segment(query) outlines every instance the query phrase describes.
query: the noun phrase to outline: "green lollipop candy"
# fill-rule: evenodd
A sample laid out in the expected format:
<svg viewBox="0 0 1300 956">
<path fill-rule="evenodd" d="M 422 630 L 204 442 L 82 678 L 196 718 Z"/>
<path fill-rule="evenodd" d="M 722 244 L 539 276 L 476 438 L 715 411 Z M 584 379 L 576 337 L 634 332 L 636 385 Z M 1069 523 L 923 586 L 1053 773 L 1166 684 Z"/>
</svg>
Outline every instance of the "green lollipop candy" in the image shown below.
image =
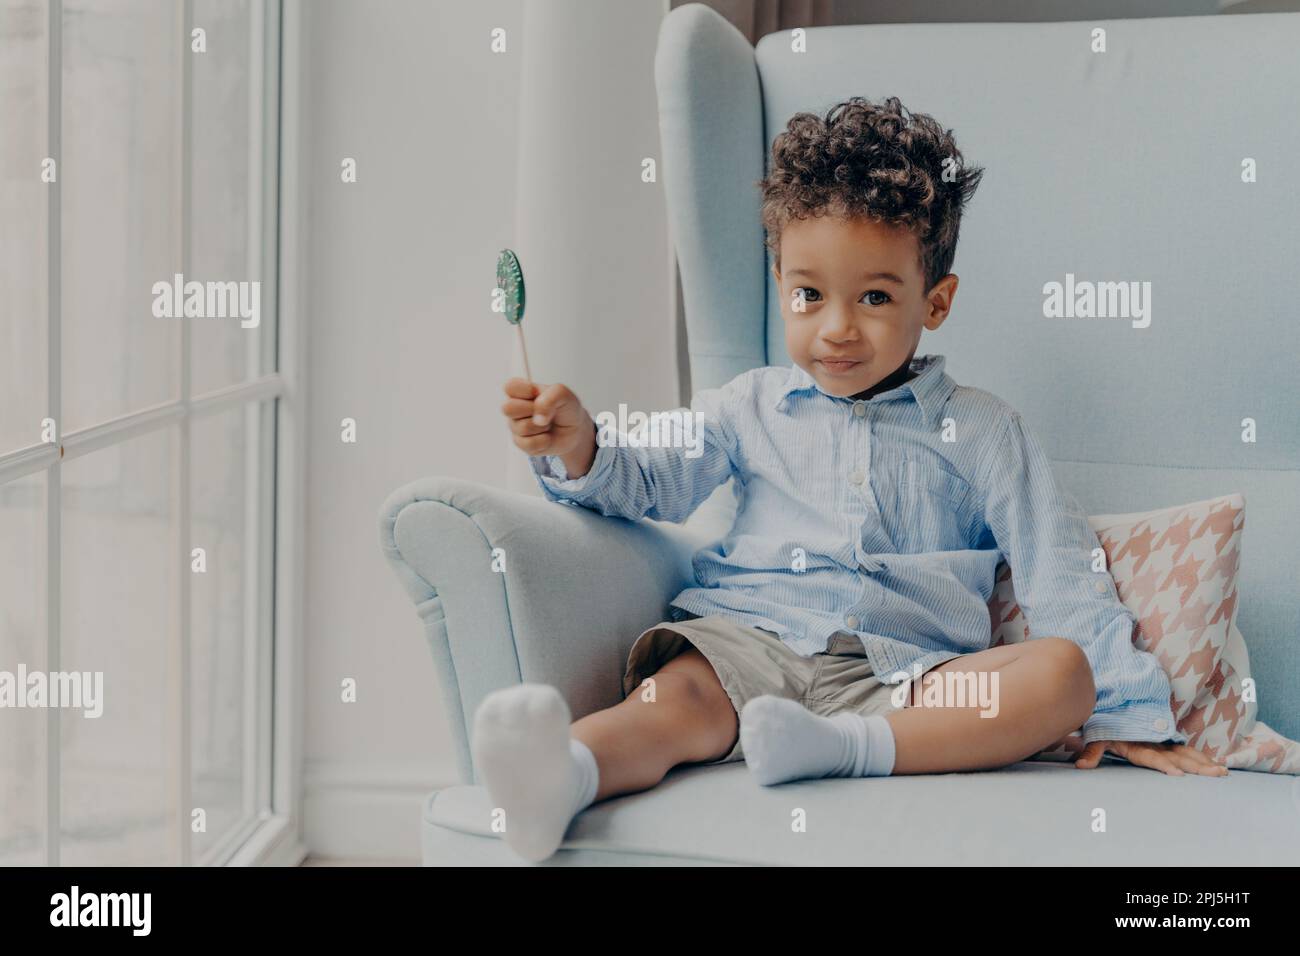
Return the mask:
<svg viewBox="0 0 1300 956">
<path fill-rule="evenodd" d="M 523 274 L 518 258 L 514 252 L 503 248 L 498 257 L 496 273 L 497 286 L 504 294 L 504 311 L 507 321 L 517 328 L 527 380 L 532 381 L 522 330 L 522 320 L 525 308 L 525 287 Z"/>
</svg>

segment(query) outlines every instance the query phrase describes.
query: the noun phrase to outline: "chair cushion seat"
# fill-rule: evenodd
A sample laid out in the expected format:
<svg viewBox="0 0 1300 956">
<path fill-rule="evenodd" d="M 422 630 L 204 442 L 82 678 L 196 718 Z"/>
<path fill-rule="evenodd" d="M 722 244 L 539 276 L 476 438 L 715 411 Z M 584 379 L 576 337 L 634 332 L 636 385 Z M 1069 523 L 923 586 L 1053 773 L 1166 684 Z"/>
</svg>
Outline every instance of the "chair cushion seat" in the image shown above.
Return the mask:
<svg viewBox="0 0 1300 956">
<path fill-rule="evenodd" d="M 1300 778 L 1239 771 L 1224 778 L 1194 776 L 1174 777 L 1109 759 L 1090 771 L 1071 765 L 1024 761 L 996 771 L 803 781 L 770 788 L 757 786 L 743 763 L 677 768 L 656 788 L 595 804 L 573 821 L 562 847 L 545 865 L 694 865 L 727 864 L 790 865 L 1293 865 L 1300 856 Z M 489 798 L 481 786 L 457 786 L 433 792 L 425 803 L 422 825 L 425 865 L 506 865 L 522 863 L 490 828 Z M 1105 811 L 1105 832 L 1093 832 L 1096 807 Z M 793 829 L 796 809 L 805 812 L 806 832 Z"/>
</svg>

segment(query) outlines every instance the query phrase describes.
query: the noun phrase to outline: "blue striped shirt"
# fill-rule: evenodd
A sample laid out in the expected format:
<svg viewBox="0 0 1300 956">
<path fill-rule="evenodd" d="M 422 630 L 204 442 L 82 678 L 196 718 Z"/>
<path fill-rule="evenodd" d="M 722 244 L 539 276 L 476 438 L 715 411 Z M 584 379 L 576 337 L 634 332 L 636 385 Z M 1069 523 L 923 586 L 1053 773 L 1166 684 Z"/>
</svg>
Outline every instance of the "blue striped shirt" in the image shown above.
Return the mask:
<svg viewBox="0 0 1300 956">
<path fill-rule="evenodd" d="M 799 365 L 752 368 L 720 388 L 698 391 L 689 408 L 666 414 L 656 425 L 606 432 L 587 475 L 570 480 L 559 456 L 530 456 L 534 472 L 547 498 L 623 518 L 682 522 L 725 480 L 734 477 L 738 511 L 729 534 L 693 555 L 696 583 L 675 597 L 670 606 L 699 615 L 715 614 L 776 632 L 795 653 L 806 656 L 825 651 L 834 632 L 851 631 L 860 637 L 872 669 L 885 683 L 896 684 L 955 654 L 986 650 L 992 638 L 988 607 L 998 563 L 1005 559 L 1013 570 L 1016 597 L 1033 634 L 1062 636 L 1080 645 L 1091 665 L 1097 692 L 1096 711 L 1083 727 L 1084 740 L 1188 741 L 1173 722 L 1170 682 L 1156 658 L 1131 644 L 1135 618 L 1119 598 L 1109 571 L 1093 572 L 1093 550 L 1101 545 L 1076 500 L 1060 486 L 1036 437 L 1013 408 L 986 390 L 957 385 L 944 370 L 944 355 L 926 355 L 912 360 L 913 379 L 865 400 L 830 395 Z"/>
</svg>

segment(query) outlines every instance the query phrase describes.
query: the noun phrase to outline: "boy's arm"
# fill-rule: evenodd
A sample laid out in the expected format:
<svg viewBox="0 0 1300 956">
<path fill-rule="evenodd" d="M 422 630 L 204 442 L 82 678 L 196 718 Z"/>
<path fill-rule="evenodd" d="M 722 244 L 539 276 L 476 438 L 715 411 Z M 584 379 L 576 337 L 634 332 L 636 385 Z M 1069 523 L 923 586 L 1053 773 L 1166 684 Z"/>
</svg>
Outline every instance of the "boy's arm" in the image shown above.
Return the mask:
<svg viewBox="0 0 1300 956">
<path fill-rule="evenodd" d="M 586 507 L 604 514 L 636 520 L 642 517 L 674 522 L 684 521 L 735 470 L 739 455 L 737 439 L 728 414 L 728 403 L 735 393 L 734 384 L 698 392 L 689 406 L 665 414 L 647 437 L 655 441 L 657 434 L 671 439 L 665 447 L 633 447 L 627 443 L 627 433 L 618 433 L 612 425 L 599 442 L 590 468 L 585 475 L 569 479 L 563 461 L 557 455 L 530 456 L 530 462 L 544 495 L 551 500 Z M 689 425 L 684 416 L 693 416 Z"/>
<path fill-rule="evenodd" d="M 1092 571 L 1093 550 L 1101 545 L 1077 501 L 1059 486 L 1045 453 L 1018 413 L 1012 413 L 999 439 L 991 446 L 980 484 L 984 497 L 984 520 L 1012 571 L 1015 594 L 1033 634 L 1065 637 L 1081 647 L 1092 668 L 1098 698 L 1094 714 L 1083 725 L 1083 741 L 1110 740 L 1187 743 L 1188 737 L 1177 729 L 1170 705 L 1171 688 L 1167 675 L 1153 654 L 1137 649 L 1131 641 L 1136 618 L 1119 599 L 1111 573 Z"/>
</svg>

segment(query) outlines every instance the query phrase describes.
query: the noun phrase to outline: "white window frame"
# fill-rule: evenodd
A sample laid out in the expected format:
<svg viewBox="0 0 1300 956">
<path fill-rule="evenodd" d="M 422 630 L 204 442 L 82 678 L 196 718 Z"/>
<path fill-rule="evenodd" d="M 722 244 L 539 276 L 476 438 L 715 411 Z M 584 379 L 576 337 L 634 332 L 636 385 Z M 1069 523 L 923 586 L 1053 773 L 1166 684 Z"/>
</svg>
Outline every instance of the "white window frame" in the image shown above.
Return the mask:
<svg viewBox="0 0 1300 956">
<path fill-rule="evenodd" d="M 57 181 L 48 188 L 48 415 L 60 430 L 57 443 L 30 446 L 0 456 L 0 484 L 42 471 L 46 472 L 46 583 L 47 671 L 61 669 L 61 487 L 63 462 L 174 425 L 181 436 L 172 459 L 177 506 L 174 557 L 184 569 L 190 562 L 190 422 L 196 417 L 274 402 L 274 478 L 255 486 L 273 501 L 273 534 L 256 533 L 262 545 L 258 568 L 273 570 L 257 587 L 261 606 L 246 612 L 246 632 L 255 635 L 246 647 L 258 664 L 245 678 L 245 698 L 258 701 L 259 717 L 244 739 L 245 784 L 255 806 L 270 808 L 194 860 L 191 837 L 191 575 L 179 574 L 178 612 L 169 638 L 174 642 L 167 692 L 172 723 L 168 746 L 178 772 L 171 791 L 178 812 L 170 862 L 179 865 L 295 865 L 306 856 L 301 830 L 303 550 L 306 407 L 304 400 L 306 342 L 299 254 L 303 207 L 298 178 L 301 125 L 302 9 L 300 0 L 252 0 L 250 88 L 262 93 L 249 104 L 262 122 L 250 124 L 250 181 L 263 189 L 250 189 L 250 247 L 257 255 L 264 302 L 276 303 L 277 371 L 196 397 L 191 395 L 190 323 L 180 322 L 180 398 L 62 434 L 61 187 Z M 60 709 L 47 708 L 44 843 L 46 866 L 60 865 Z M 182 56 L 181 135 L 178 144 L 179 271 L 189 274 L 191 58 Z M 48 0 L 48 154 L 62 165 L 62 0 Z M 194 0 L 183 0 L 181 49 L 189 50 Z M 246 508 L 255 517 L 258 500 Z"/>
<path fill-rule="evenodd" d="M 304 559 L 306 436 L 309 422 L 306 398 L 307 340 L 304 246 L 306 198 L 301 176 L 301 145 L 304 139 L 302 79 L 305 70 L 303 0 L 266 0 L 266 50 L 277 52 L 278 76 L 267 75 L 267 102 L 278 102 L 278 123 L 268 123 L 277 150 L 268 150 L 263 182 L 275 184 L 269 201 L 278 214 L 268 219 L 276 229 L 275 241 L 265 244 L 276 265 L 279 399 L 276 404 L 276 444 L 273 669 L 266 672 L 272 683 L 272 748 L 271 813 L 228 861 L 228 865 L 297 865 L 307 856 L 302 830 L 303 703 L 304 671 L 302 653 L 305 572 Z"/>
</svg>

